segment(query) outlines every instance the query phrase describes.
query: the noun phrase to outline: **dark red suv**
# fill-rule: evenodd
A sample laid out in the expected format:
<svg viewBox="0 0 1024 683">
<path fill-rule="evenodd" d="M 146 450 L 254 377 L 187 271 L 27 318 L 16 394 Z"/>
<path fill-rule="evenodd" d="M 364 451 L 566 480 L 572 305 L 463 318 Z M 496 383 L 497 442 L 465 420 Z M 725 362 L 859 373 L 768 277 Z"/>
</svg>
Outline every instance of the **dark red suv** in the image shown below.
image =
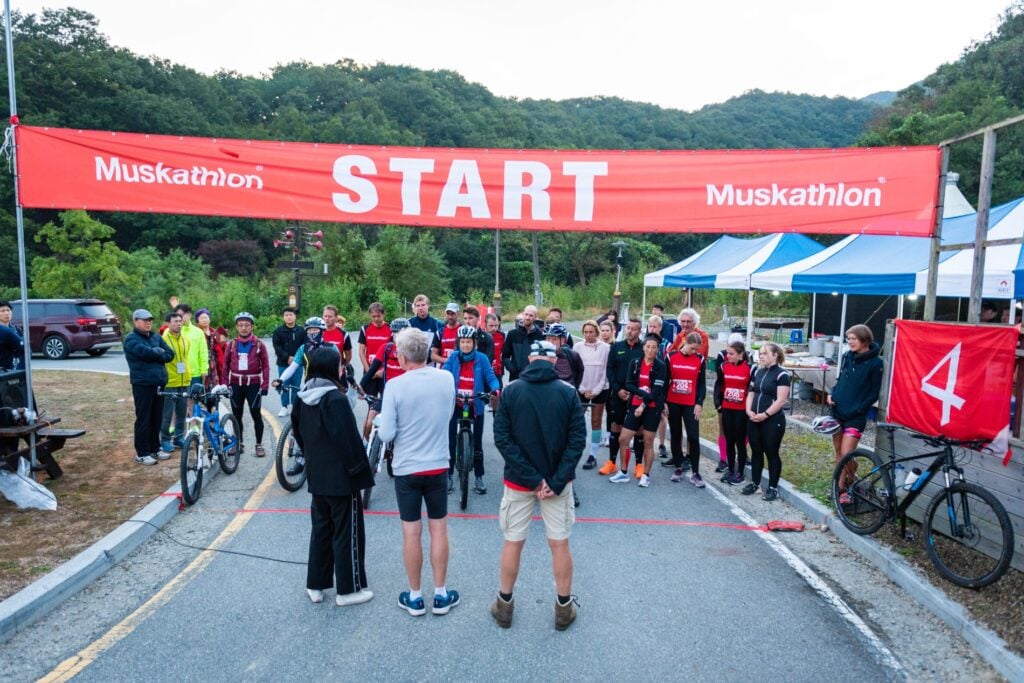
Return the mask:
<svg viewBox="0 0 1024 683">
<path fill-rule="evenodd" d="M 42 353 L 47 359 L 59 360 L 76 351 L 85 351 L 91 356 L 102 356 L 110 347 L 122 343 L 119 319 L 104 301 L 92 299 L 37 299 L 28 301 L 28 312 L 30 324 L 30 342 L 33 353 Z M 20 301 L 11 301 L 14 317 L 12 323 L 23 331 Z"/>
</svg>

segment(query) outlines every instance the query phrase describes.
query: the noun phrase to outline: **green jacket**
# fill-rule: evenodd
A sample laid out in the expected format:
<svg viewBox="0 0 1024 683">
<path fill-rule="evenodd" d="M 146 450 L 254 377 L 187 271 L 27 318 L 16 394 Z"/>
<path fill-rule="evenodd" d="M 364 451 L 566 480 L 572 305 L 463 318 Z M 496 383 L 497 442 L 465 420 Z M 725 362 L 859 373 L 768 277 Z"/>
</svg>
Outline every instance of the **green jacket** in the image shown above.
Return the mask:
<svg viewBox="0 0 1024 683">
<path fill-rule="evenodd" d="M 175 338 L 168 329 L 162 336 L 174 355 L 173 359 L 166 364 L 168 379 L 166 388 L 174 388 L 189 387 L 191 378 L 191 373 L 187 361 L 193 345 L 184 332 L 184 327 L 181 334 Z M 184 372 L 179 372 L 179 362 L 184 368 Z"/>
<path fill-rule="evenodd" d="M 182 327 L 181 334 L 189 340 L 188 360 L 187 361 L 190 374 L 193 378 L 197 378 L 209 374 L 209 351 L 206 337 L 201 328 L 191 323 Z"/>
</svg>

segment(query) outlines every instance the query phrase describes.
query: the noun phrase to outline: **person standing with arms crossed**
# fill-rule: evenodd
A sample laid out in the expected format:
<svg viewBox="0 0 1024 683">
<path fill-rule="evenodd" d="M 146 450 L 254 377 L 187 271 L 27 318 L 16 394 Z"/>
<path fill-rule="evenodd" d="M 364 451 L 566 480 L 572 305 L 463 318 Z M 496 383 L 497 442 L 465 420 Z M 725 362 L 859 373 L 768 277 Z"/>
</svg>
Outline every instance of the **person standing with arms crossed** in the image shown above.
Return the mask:
<svg viewBox="0 0 1024 683">
<path fill-rule="evenodd" d="M 158 460 L 166 460 L 170 456 L 160 450 L 160 428 L 162 419 L 164 398 L 160 393 L 168 380 L 166 364 L 174 358 L 174 353 L 160 335 L 153 332 L 153 316 L 147 309 L 136 309 L 133 314 L 134 330 L 125 337 L 123 346 L 131 383 L 135 410 L 134 434 L 135 462 L 144 465 L 156 465 Z"/>
<path fill-rule="evenodd" d="M 531 345 L 527 364 L 517 381 L 510 383 L 501 396 L 493 428 L 495 442 L 505 462 L 504 477 L 505 486 L 499 514 L 500 525 L 505 540 L 501 556 L 498 594 L 490 610 L 493 617 L 501 628 L 511 628 L 514 609 L 513 593 L 520 567 L 521 555 L 535 506 L 539 503 L 552 556 L 557 595 L 555 606 L 555 629 L 566 630 L 576 618 L 578 602 L 572 594 L 573 562 L 568 540 L 576 517 L 572 494 L 574 472 L 586 442 L 586 429 L 581 405 L 576 390 L 560 380 L 555 372 L 556 351 L 553 345 L 545 341 L 537 341 Z"/>
<path fill-rule="evenodd" d="M 422 331 L 407 328 L 396 334 L 394 343 L 403 374 L 387 381 L 378 418 L 380 438 L 385 442 L 393 441 L 393 467 L 396 498 L 402 523 L 403 557 L 410 590 L 399 593 L 399 606 L 415 617 L 425 614 L 426 609 L 421 590 L 423 555 L 421 543 L 422 525 L 422 507 L 426 506 L 430 539 L 430 557 L 434 581 L 433 614 L 444 615 L 460 602 L 459 592 L 447 588 L 446 579 L 449 556 L 447 525 L 447 476 L 449 467 L 448 422 L 455 405 L 455 385 L 449 372 L 427 365 L 431 346 Z"/>
</svg>

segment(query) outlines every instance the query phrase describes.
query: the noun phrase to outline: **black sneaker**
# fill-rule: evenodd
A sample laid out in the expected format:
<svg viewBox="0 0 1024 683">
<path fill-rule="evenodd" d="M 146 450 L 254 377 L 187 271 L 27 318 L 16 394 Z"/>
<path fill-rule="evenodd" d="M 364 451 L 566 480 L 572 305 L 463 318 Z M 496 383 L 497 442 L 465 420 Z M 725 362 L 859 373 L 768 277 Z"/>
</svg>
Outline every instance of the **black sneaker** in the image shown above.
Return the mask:
<svg viewBox="0 0 1024 683">
<path fill-rule="evenodd" d="M 659 457 L 661 458 L 665 458 L 669 457 L 668 451 L 667 450 L 664 444 L 663 444 L 659 446 Z"/>
<path fill-rule="evenodd" d="M 661 466 L 667 468 L 677 468 L 680 466 L 672 460 L 665 460 L 665 461 L 661 462 Z"/>
<path fill-rule="evenodd" d="M 728 464 L 725 462 L 720 462 L 715 469 L 715 472 L 718 473 L 726 472 L 728 469 Z"/>
<path fill-rule="evenodd" d="M 691 466 L 690 462 L 688 458 L 685 458 L 681 464 L 681 467 L 685 473 L 691 470 Z"/>
<path fill-rule="evenodd" d="M 743 495 L 751 495 L 756 493 L 761 489 L 758 485 L 752 482 L 750 482 L 739 492 Z"/>
<path fill-rule="evenodd" d="M 776 500 L 779 496 L 777 487 L 768 487 L 761 499 L 770 502 Z"/>
<path fill-rule="evenodd" d="M 720 479 L 721 483 L 727 484 L 731 484 L 731 481 L 733 477 L 733 474 L 727 471 L 726 471 L 724 475 Z"/>
<path fill-rule="evenodd" d="M 574 507 L 576 508 L 580 507 L 580 501 L 574 489 L 573 494 Z"/>
<path fill-rule="evenodd" d="M 590 455 L 582 467 L 582 469 L 587 470 L 592 469 L 596 467 L 596 460 L 594 456 Z"/>
</svg>

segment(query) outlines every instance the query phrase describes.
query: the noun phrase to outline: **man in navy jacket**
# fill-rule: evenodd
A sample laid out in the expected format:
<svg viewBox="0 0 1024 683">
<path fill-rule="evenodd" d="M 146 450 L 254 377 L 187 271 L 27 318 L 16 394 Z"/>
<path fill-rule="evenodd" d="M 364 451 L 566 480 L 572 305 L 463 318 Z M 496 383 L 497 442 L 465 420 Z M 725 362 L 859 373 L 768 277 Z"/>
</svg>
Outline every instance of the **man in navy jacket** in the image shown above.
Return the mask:
<svg viewBox="0 0 1024 683">
<path fill-rule="evenodd" d="M 164 398 L 159 392 L 168 382 L 166 364 L 174 359 L 174 352 L 159 334 L 153 333 L 153 315 L 145 309 L 139 309 L 133 312 L 134 330 L 125 337 L 123 348 L 128 365 L 135 406 L 134 443 L 136 452 L 135 460 L 137 464 L 154 465 L 159 460 L 166 460 L 171 456 L 160 449 L 160 435 Z"/>
</svg>

